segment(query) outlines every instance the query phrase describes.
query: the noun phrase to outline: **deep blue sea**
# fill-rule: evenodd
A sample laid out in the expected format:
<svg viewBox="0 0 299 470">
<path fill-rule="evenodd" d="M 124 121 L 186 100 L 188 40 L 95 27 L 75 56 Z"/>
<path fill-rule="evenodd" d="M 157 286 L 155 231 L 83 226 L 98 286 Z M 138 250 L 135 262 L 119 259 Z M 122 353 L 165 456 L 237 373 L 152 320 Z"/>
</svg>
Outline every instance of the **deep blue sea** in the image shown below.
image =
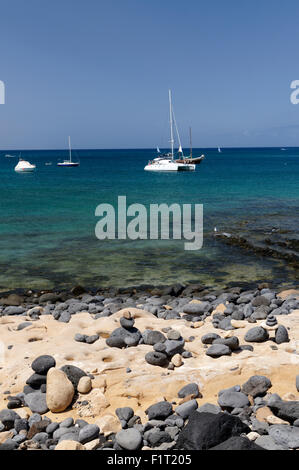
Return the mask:
<svg viewBox="0 0 299 470">
<path fill-rule="evenodd" d="M 154 150 L 82 150 L 74 152 L 74 159 L 80 158 L 80 166 L 76 168 L 61 168 L 56 165 L 58 159 L 67 157 L 67 151 L 21 151 L 22 157 L 38 166 L 33 174 L 18 174 L 14 172 L 20 151 L 0 151 L 0 289 L 69 287 L 78 284 L 95 287 L 106 286 L 125 286 L 143 284 L 172 284 L 176 282 L 201 282 L 206 284 L 223 286 L 238 282 L 253 283 L 263 280 L 272 280 L 281 285 L 292 284 L 295 278 L 294 270 L 283 261 L 255 255 L 236 247 L 230 247 L 213 238 L 213 228 L 228 232 L 239 229 L 246 224 L 255 224 L 256 228 L 284 227 L 295 235 L 298 231 L 299 201 L 299 148 L 264 148 L 238 149 L 223 149 L 221 154 L 215 149 L 194 150 L 194 156 L 205 152 L 206 158 L 194 173 L 151 173 L 143 170 L 148 160 L 156 156 Z M 200 251 L 185 251 L 182 241 L 168 240 L 97 240 L 94 229 L 99 218 L 95 217 L 96 206 L 104 202 L 116 205 L 118 195 L 126 195 L 128 204 L 141 203 L 148 207 L 152 203 L 204 204 L 204 245 Z M 8 152 L 17 158 L 4 158 Z M 52 161 L 51 167 L 44 164 Z"/>
</svg>

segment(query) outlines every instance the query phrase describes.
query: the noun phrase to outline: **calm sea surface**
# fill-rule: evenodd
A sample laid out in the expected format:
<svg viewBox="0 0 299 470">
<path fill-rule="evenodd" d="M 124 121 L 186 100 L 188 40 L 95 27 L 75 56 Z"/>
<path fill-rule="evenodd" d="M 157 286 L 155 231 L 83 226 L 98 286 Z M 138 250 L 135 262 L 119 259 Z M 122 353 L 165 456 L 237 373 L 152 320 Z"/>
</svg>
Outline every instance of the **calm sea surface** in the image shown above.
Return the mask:
<svg viewBox="0 0 299 470">
<path fill-rule="evenodd" d="M 215 226 L 222 231 L 235 231 L 245 223 L 268 228 L 274 227 L 285 228 L 293 234 L 298 233 L 299 202 L 299 149 L 223 149 L 222 153 L 212 149 L 194 151 L 194 156 L 205 152 L 206 158 L 195 172 L 174 174 L 145 172 L 143 168 L 150 158 L 155 157 L 155 152 L 150 150 L 81 150 L 74 153 L 74 158 L 80 158 L 80 168 L 63 168 L 55 166 L 58 159 L 67 157 L 67 151 L 22 151 L 22 157 L 38 166 L 34 174 L 18 174 L 13 171 L 18 158 L 4 158 L 6 152 L 18 156 L 20 151 L 0 151 L 0 290 L 18 287 L 37 288 L 69 287 L 79 283 L 88 286 L 126 286 L 146 283 L 159 284 L 193 281 L 214 285 L 265 280 L 274 280 L 277 284 L 286 285 L 294 282 L 295 272 L 282 261 L 269 259 L 245 252 L 236 247 L 229 247 L 214 238 L 212 233 Z M 127 195 L 127 204 L 142 203 L 148 208 L 151 203 L 204 204 L 204 245 L 200 251 L 185 251 L 182 241 L 119 240 L 99 241 L 95 236 L 95 210 L 98 204 L 105 202 L 116 206 L 118 195 Z M 52 161 L 51 167 L 44 164 Z"/>
</svg>

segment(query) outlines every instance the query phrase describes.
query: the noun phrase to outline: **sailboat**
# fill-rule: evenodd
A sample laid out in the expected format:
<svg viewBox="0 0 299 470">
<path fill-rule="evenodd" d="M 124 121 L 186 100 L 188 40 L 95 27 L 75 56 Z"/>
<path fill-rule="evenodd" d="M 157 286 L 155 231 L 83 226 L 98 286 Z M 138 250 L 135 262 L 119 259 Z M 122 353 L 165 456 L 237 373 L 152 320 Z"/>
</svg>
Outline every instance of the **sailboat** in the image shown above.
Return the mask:
<svg viewBox="0 0 299 470">
<path fill-rule="evenodd" d="M 170 126 L 170 137 L 171 151 L 170 153 L 162 154 L 158 157 L 148 162 L 148 163 L 144 168 L 144 170 L 149 171 L 195 171 L 195 164 L 189 164 L 184 161 L 178 160 L 174 158 L 174 140 L 173 125 L 174 123 L 176 128 L 179 144 L 179 153 L 182 153 L 182 149 L 179 135 L 172 107 L 172 103 L 171 90 L 169 90 L 169 104 Z"/>
<path fill-rule="evenodd" d="M 206 156 L 202 154 L 201 156 L 197 157 L 193 157 L 192 152 L 192 130 L 190 126 L 189 130 L 190 140 L 190 155 L 189 157 L 185 157 L 183 154 L 181 144 L 178 152 L 182 154 L 183 158 L 176 161 L 179 163 L 195 164 L 196 165 L 200 164 L 204 159 L 205 157 Z"/>
<path fill-rule="evenodd" d="M 220 147 L 218 147 L 218 152 L 221 153 L 222 153 L 222 151 Z"/>
<path fill-rule="evenodd" d="M 80 165 L 80 163 L 78 162 L 73 162 L 72 159 L 71 141 L 70 136 L 69 135 L 68 141 L 69 143 L 69 160 L 65 160 L 57 163 L 57 166 L 70 167 L 76 167 Z"/>
</svg>

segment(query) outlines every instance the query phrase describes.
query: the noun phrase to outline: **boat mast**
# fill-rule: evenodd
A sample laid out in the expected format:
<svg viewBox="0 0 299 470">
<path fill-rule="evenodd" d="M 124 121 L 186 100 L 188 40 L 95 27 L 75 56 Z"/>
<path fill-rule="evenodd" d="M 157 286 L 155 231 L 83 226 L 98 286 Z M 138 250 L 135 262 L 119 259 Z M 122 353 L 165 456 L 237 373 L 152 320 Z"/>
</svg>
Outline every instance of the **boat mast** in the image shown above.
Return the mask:
<svg viewBox="0 0 299 470">
<path fill-rule="evenodd" d="M 173 130 L 173 120 L 172 109 L 171 94 L 171 90 L 169 90 L 169 98 L 170 116 L 170 125 L 171 137 L 170 141 L 171 145 L 171 156 L 173 160 L 174 152 L 174 147 Z"/>
<path fill-rule="evenodd" d="M 190 158 L 192 158 L 192 134 L 191 127 L 189 127 L 190 141 Z"/>
<path fill-rule="evenodd" d="M 68 139 L 69 145 L 69 153 L 70 163 L 72 161 L 71 158 L 71 140 L 69 135 Z"/>
</svg>

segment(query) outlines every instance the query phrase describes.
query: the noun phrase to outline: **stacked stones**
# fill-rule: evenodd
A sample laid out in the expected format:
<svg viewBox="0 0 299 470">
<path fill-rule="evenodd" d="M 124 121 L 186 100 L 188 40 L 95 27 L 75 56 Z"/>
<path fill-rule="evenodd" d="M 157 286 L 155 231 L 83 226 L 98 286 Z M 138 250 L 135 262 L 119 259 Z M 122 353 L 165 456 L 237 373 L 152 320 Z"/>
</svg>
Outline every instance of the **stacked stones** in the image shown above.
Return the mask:
<svg viewBox="0 0 299 470">
<path fill-rule="evenodd" d="M 22 406 L 28 406 L 33 413 L 43 414 L 47 412 L 48 408 L 46 398 L 46 389 L 47 375 L 48 371 L 56 365 L 55 359 L 51 356 L 47 355 L 37 357 L 32 363 L 31 366 L 34 372 L 27 380 L 22 393 L 19 394 L 15 397 L 9 397 L 8 408 L 18 408 Z"/>
<path fill-rule="evenodd" d="M 140 342 L 142 338 L 141 333 L 138 329 L 134 328 L 135 321 L 130 312 L 126 311 L 123 316 L 120 320 L 121 327 L 114 330 L 106 341 L 106 344 L 111 347 L 116 347 L 121 349 L 123 348 L 137 346 Z"/>
<path fill-rule="evenodd" d="M 180 367 L 183 363 L 183 358 L 187 358 L 193 355 L 189 352 L 184 350 L 185 341 L 184 340 L 179 332 L 171 328 L 166 328 L 162 330 L 167 334 L 167 339 L 161 332 L 157 331 L 146 330 L 142 335 L 144 344 L 154 345 L 153 346 L 154 351 L 146 354 L 145 359 L 149 364 L 163 367 L 168 365 L 168 369 L 172 370 L 176 367 Z"/>
</svg>

